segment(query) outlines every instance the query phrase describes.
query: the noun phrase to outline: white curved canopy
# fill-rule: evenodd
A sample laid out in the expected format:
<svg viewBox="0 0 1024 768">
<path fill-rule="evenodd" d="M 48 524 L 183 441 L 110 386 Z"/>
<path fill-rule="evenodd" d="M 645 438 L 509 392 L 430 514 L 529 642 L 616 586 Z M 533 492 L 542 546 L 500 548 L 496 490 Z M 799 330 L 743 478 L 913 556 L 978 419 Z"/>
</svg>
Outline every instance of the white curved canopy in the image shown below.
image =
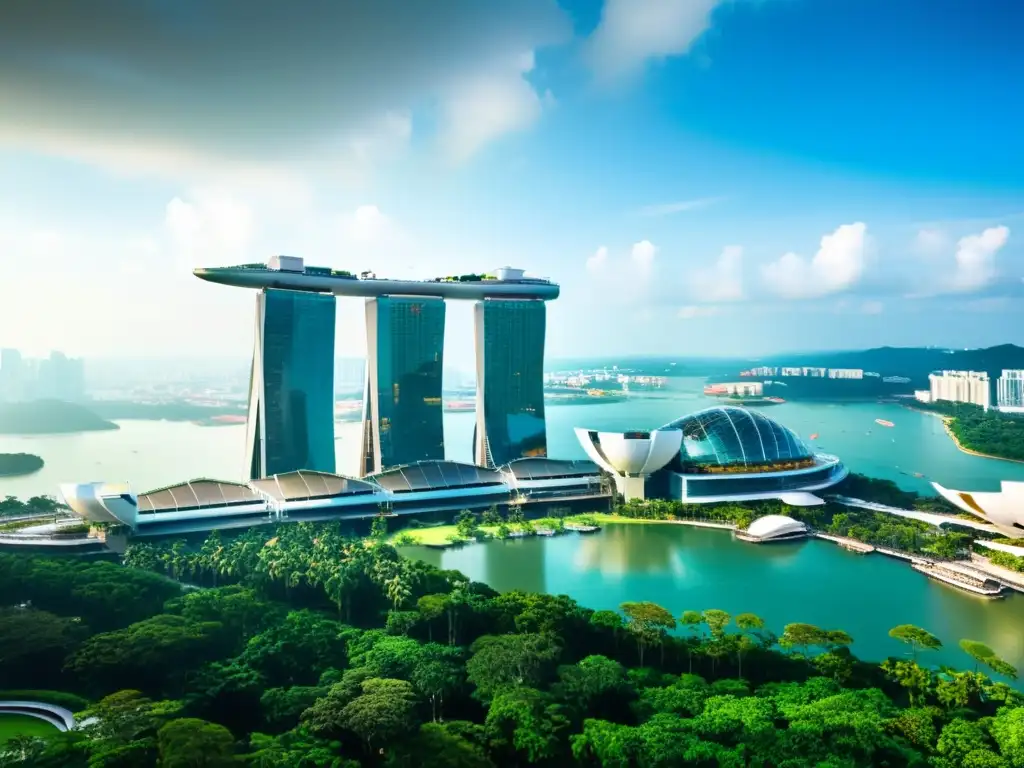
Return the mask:
<svg viewBox="0 0 1024 768">
<path fill-rule="evenodd" d="M 575 432 L 588 457 L 608 472 L 616 475 L 635 476 L 647 475 L 662 468 L 679 452 L 682 441 L 682 431 L 674 429 L 658 430 L 647 432 L 601 432 L 576 427 Z"/>
<path fill-rule="evenodd" d="M 1013 536 L 1024 536 L 1024 482 L 1003 481 L 999 492 L 968 492 L 948 489 L 935 482 L 931 483 L 938 493 L 959 508 L 986 521 L 991 523 Z"/>
<path fill-rule="evenodd" d="M 67 505 L 78 515 L 88 521 L 134 526 L 137 515 L 137 498 L 125 484 L 95 482 L 79 484 L 61 484 L 59 489 Z"/>
<path fill-rule="evenodd" d="M 766 515 L 755 520 L 749 527 L 746 532 L 750 536 L 763 539 L 775 538 L 786 535 L 806 532 L 808 528 L 805 524 L 787 516 L 779 515 Z"/>
</svg>

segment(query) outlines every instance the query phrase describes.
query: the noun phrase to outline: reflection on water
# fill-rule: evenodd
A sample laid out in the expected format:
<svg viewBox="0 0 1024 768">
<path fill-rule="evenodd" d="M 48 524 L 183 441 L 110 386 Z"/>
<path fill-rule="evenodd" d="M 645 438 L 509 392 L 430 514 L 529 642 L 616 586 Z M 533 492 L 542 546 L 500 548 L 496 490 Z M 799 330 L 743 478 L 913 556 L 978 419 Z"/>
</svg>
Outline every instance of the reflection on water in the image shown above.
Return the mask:
<svg viewBox="0 0 1024 768">
<path fill-rule="evenodd" d="M 625 601 L 651 600 L 663 604 L 678 616 L 683 610 L 717 608 L 736 614 L 745 611 L 757 612 L 778 633 L 786 623 L 800 621 L 848 631 L 855 639 L 855 651 L 864 658 L 879 659 L 905 650 L 887 636 L 889 628 L 906 622 L 923 626 L 943 640 L 945 647 L 928 658 L 933 662 L 965 667 L 969 661 L 956 645 L 961 638 L 980 639 L 1017 667 L 1024 667 L 1024 596 L 1014 594 L 1002 601 L 984 601 L 931 581 L 902 562 L 879 555 L 858 555 L 818 540 L 761 545 L 737 542 L 729 532 L 666 524 L 648 525 L 609 525 L 600 533 L 484 543 L 451 550 L 409 548 L 408 552 L 444 568 L 456 569 L 501 591 L 519 589 L 569 595 L 591 609 L 613 609 Z"/>
</svg>

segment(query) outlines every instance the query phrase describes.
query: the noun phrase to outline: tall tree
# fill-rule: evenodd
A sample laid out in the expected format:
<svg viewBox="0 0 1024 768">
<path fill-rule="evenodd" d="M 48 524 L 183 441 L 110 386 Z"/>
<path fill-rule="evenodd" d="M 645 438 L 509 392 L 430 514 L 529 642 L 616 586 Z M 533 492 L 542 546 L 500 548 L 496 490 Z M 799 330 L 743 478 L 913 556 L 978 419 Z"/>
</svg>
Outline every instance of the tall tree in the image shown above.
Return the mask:
<svg viewBox="0 0 1024 768">
<path fill-rule="evenodd" d="M 621 603 L 620 608 L 627 619 L 627 630 L 633 634 L 636 640 L 640 665 L 643 666 L 646 649 L 652 645 L 661 644 L 667 631 L 675 628 L 676 620 L 668 610 L 652 601 Z"/>
<path fill-rule="evenodd" d="M 909 624 L 893 627 L 889 632 L 889 636 L 909 646 L 911 650 L 913 660 L 916 664 L 918 652 L 925 650 L 936 650 L 942 646 L 941 641 L 925 629 Z"/>
</svg>

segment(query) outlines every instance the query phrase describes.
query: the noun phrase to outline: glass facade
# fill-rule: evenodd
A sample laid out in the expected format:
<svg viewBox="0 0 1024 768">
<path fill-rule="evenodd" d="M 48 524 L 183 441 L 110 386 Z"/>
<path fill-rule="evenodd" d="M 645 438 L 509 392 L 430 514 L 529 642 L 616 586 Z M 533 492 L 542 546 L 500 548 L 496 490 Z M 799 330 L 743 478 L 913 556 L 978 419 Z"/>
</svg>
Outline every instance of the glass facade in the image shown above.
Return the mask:
<svg viewBox="0 0 1024 768">
<path fill-rule="evenodd" d="M 792 431 L 758 412 L 733 406 L 721 406 L 699 411 L 667 424 L 663 429 L 674 428 L 683 431 L 682 449 L 669 465 L 670 470 L 684 473 L 726 467 L 754 472 L 773 467 L 796 469 L 809 465 L 813 454 L 806 444 Z"/>
<path fill-rule="evenodd" d="M 419 461 L 444 459 L 442 380 L 445 315 L 445 302 L 440 299 L 384 296 L 367 301 L 368 349 L 369 353 L 368 406 L 364 426 L 365 474 Z"/>
<path fill-rule="evenodd" d="M 685 478 L 686 498 L 694 499 L 705 497 L 753 495 L 779 492 L 796 491 L 830 482 L 843 472 L 839 466 L 828 466 L 817 470 L 796 474 L 781 473 L 775 476 L 730 476 L 704 479 Z"/>
<path fill-rule="evenodd" d="M 256 350 L 250 392 L 250 475 L 252 479 L 304 469 L 333 473 L 335 469 L 334 422 L 334 358 L 336 302 L 334 296 L 284 290 L 268 289 L 258 294 Z"/>
<path fill-rule="evenodd" d="M 477 426 L 474 440 L 476 463 L 493 468 L 522 457 L 542 457 L 547 455 L 543 386 L 543 362 L 546 325 L 546 309 L 543 301 L 535 300 L 489 300 L 477 302 L 475 309 L 475 322 L 477 365 Z"/>
</svg>

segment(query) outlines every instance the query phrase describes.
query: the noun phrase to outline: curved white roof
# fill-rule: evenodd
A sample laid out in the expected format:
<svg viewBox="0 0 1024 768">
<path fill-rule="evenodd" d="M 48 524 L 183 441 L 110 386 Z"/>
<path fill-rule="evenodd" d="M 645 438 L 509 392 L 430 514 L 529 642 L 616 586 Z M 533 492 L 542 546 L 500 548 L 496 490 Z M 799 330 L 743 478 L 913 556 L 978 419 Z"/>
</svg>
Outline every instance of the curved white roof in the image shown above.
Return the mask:
<svg viewBox="0 0 1024 768">
<path fill-rule="evenodd" d="M 138 499 L 125 484 L 95 482 L 80 484 L 61 484 L 59 490 L 67 505 L 78 515 L 87 521 L 129 525 L 134 526 L 138 511 Z"/>
<path fill-rule="evenodd" d="M 575 432 L 588 457 L 608 472 L 616 475 L 637 476 L 646 475 L 661 469 L 679 452 L 682 441 L 682 432 L 673 428 L 648 432 L 601 432 L 576 427 Z"/>
<path fill-rule="evenodd" d="M 750 536 L 763 539 L 769 539 L 790 534 L 807 532 L 807 528 L 805 524 L 790 517 L 781 515 L 766 515 L 755 520 L 749 527 L 746 532 Z"/>
<path fill-rule="evenodd" d="M 1024 534 L 1024 482 L 1003 481 L 999 492 L 969 492 L 947 489 L 937 483 L 931 483 L 938 493 L 959 508 L 997 526 L 1007 532 L 1017 536 Z"/>
</svg>

